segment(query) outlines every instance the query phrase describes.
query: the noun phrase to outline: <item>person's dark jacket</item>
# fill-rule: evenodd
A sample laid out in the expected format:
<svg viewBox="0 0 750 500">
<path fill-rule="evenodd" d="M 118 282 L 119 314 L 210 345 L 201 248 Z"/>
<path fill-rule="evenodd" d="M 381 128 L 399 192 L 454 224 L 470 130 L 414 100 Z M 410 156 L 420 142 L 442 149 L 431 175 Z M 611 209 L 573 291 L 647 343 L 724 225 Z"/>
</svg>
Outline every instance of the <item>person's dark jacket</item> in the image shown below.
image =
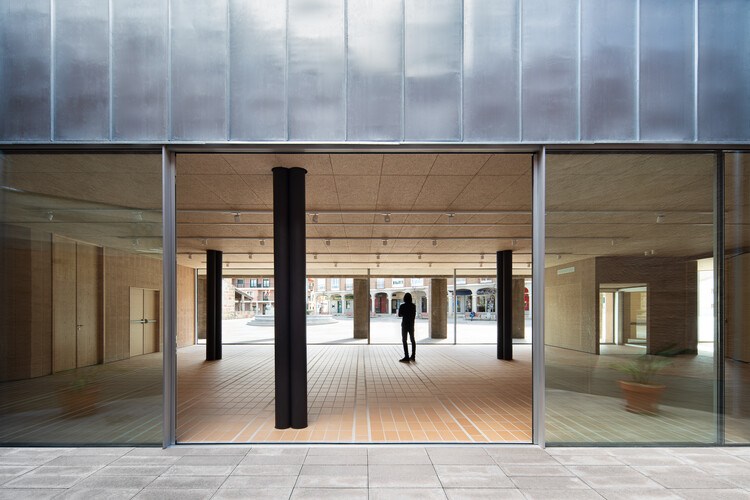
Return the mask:
<svg viewBox="0 0 750 500">
<path fill-rule="evenodd" d="M 398 316 L 402 318 L 402 327 L 406 327 L 408 329 L 413 329 L 415 321 L 416 313 L 416 307 L 414 303 L 410 302 L 404 302 L 399 308 L 398 312 Z"/>
</svg>

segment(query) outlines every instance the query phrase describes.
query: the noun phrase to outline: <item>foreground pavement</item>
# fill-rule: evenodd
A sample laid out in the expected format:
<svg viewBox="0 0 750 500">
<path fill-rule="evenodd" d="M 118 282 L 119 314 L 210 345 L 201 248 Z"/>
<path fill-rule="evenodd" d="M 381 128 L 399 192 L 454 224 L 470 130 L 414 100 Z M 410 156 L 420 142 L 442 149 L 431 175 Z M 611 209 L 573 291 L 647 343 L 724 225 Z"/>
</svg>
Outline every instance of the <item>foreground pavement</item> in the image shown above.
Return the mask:
<svg viewBox="0 0 750 500">
<path fill-rule="evenodd" d="M 0 448 L 0 499 L 50 498 L 79 499 L 290 499 L 304 498 L 347 499 L 649 499 L 750 499 L 750 447 L 700 448 L 549 448 L 545 450 L 532 446 L 399 446 L 181 446 L 164 450 L 156 448 Z"/>
</svg>

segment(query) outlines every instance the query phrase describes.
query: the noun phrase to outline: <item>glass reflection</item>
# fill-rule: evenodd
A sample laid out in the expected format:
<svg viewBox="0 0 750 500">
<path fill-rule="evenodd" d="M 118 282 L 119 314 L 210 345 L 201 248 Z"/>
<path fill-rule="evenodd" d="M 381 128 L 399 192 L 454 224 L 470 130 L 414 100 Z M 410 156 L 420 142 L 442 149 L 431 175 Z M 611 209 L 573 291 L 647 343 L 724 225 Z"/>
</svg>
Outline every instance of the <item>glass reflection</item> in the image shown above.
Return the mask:
<svg viewBox="0 0 750 500">
<path fill-rule="evenodd" d="M 727 153 L 725 157 L 725 252 L 725 296 L 726 332 L 725 362 L 726 392 L 726 443 L 750 443 L 750 252 L 750 153 Z"/>
<path fill-rule="evenodd" d="M 635 443 L 710 443 L 716 440 L 714 405 L 714 344 L 712 276 L 713 266 L 713 202 L 715 162 L 713 155 L 598 155 L 548 155 L 546 221 L 545 308 L 547 439 L 551 443 L 608 442 Z"/>
<path fill-rule="evenodd" d="M 161 303 L 162 271 L 161 155 L 129 155 L 7 154 L 0 156 L 0 240 L 2 244 L 0 302 L 2 322 L 0 329 L 0 442 L 36 444 L 133 444 L 160 443 L 162 406 Z"/>
</svg>

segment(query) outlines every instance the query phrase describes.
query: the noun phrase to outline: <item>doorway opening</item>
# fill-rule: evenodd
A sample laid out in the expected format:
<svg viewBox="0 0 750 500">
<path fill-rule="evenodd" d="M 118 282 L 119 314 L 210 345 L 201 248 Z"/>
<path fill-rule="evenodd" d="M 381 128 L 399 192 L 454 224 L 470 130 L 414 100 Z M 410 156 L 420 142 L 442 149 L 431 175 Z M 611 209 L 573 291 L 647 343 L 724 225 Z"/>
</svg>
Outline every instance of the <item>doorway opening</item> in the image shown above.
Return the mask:
<svg viewBox="0 0 750 500">
<path fill-rule="evenodd" d="M 365 154 L 177 154 L 176 165 L 178 311 L 184 303 L 183 321 L 194 321 L 196 336 L 189 342 L 184 335 L 178 349 L 177 442 L 531 442 L 531 353 L 530 338 L 531 218 L 531 154 Z M 274 292 L 272 168 L 278 166 L 306 168 L 307 363 L 309 428 L 300 430 L 274 430 L 273 405 Z M 514 335 L 518 343 L 511 363 L 496 359 L 498 308 L 496 252 L 512 250 Z M 222 251 L 222 322 L 223 360 L 205 362 L 206 308 L 206 250 Z M 408 292 L 416 305 L 417 354 L 415 363 L 403 364 L 399 308 Z"/>
</svg>

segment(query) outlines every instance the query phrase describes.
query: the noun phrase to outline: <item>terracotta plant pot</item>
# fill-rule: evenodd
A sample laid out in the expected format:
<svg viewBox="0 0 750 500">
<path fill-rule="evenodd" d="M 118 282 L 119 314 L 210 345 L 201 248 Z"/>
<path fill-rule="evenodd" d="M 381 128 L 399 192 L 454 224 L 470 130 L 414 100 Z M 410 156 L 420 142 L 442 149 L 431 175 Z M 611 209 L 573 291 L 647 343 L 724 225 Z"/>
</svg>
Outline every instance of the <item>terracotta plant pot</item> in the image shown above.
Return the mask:
<svg viewBox="0 0 750 500">
<path fill-rule="evenodd" d="M 58 393 L 58 400 L 60 407 L 60 414 L 74 418 L 92 414 L 97 411 L 97 405 L 100 395 L 100 385 L 92 385 L 77 389 L 66 388 Z"/>
<path fill-rule="evenodd" d="M 658 405 L 665 389 L 665 385 L 656 385 L 644 384 L 628 381 L 618 381 L 624 392 L 626 401 L 625 410 L 635 413 L 652 415 L 658 413 Z"/>
</svg>

